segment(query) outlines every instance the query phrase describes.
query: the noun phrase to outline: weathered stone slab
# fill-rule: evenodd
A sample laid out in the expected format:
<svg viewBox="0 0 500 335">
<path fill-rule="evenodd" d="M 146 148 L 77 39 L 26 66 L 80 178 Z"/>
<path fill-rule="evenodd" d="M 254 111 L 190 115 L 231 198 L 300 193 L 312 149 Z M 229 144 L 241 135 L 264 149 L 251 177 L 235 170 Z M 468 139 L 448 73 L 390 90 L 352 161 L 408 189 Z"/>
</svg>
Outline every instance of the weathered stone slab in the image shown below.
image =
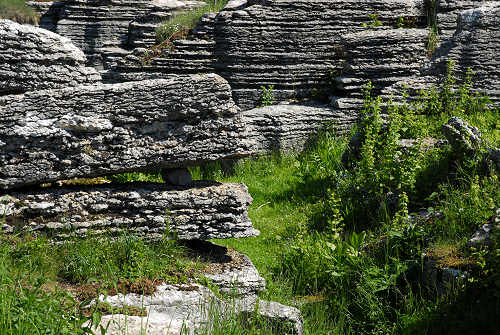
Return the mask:
<svg viewBox="0 0 500 335">
<path fill-rule="evenodd" d="M 268 329 L 274 329 L 276 334 L 293 335 L 303 335 L 303 320 L 299 310 L 293 307 L 285 306 L 275 302 L 263 301 L 256 296 L 228 299 L 220 299 L 211 290 L 197 284 L 176 286 L 163 284 L 157 288 L 156 292 L 150 296 L 146 296 L 135 294 L 120 294 L 115 296 L 99 297 L 99 301 L 105 302 L 114 307 L 132 306 L 143 309 L 147 312 L 148 316 L 127 316 L 122 314 L 106 315 L 102 317 L 100 324 L 105 327 L 109 324 L 107 334 L 116 335 L 123 334 L 124 330 L 128 335 L 139 335 L 145 333 L 149 335 L 176 335 L 186 332 L 190 334 L 195 334 L 200 331 L 210 334 L 214 328 L 219 327 L 221 322 L 233 320 L 240 315 L 247 319 L 259 317 Z"/>
<path fill-rule="evenodd" d="M 97 71 L 92 68 L 85 67 L 86 58 L 82 51 L 77 48 L 66 38 L 46 30 L 27 25 L 23 25 L 7 20 L 0 20 L 0 95 L 21 93 L 26 91 L 67 87 L 99 82 L 101 78 Z"/>
<path fill-rule="evenodd" d="M 63 239 L 73 236 L 85 236 L 85 234 L 115 234 L 127 231 L 148 239 L 159 239 L 164 234 L 174 234 L 180 239 L 238 238 L 259 235 L 253 227 L 246 211 L 252 200 L 245 185 L 241 184 L 222 184 L 214 182 L 196 182 L 188 187 L 178 187 L 165 184 L 145 183 L 117 184 L 105 185 L 44 188 L 27 192 L 8 192 L 0 205 L 0 214 L 5 217 L 6 230 L 45 233 L 55 239 Z"/>
<path fill-rule="evenodd" d="M 0 190 L 76 177 L 91 177 L 123 172 L 181 167 L 199 164 L 203 162 L 247 155 L 251 150 L 251 142 L 246 138 L 245 129 L 238 109 L 231 98 L 230 86 L 218 75 L 174 76 L 170 79 L 165 79 L 109 85 L 85 86 L 56 90 L 49 90 L 0 97 Z"/>
<path fill-rule="evenodd" d="M 243 119 L 248 128 L 249 136 L 255 140 L 256 144 L 255 151 L 258 152 L 283 151 L 302 151 L 309 141 L 313 140 L 320 130 L 331 127 L 339 133 L 347 131 L 352 124 L 356 121 L 358 115 L 352 114 L 347 115 L 337 109 L 330 106 L 317 104 L 302 105 L 290 104 L 280 104 L 247 110 L 243 112 Z"/>
</svg>

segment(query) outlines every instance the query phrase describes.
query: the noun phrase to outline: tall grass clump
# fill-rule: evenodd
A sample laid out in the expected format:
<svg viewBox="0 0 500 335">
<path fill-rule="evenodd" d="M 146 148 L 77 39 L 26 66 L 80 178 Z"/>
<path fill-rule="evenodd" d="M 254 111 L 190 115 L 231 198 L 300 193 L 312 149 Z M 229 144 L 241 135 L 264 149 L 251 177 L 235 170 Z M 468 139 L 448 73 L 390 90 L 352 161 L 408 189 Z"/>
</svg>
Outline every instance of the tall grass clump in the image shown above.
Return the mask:
<svg viewBox="0 0 500 335">
<path fill-rule="evenodd" d="M 167 21 L 163 22 L 161 26 L 157 28 L 156 32 L 157 42 L 159 44 L 170 41 L 173 38 L 180 38 L 185 37 L 192 28 L 194 28 L 201 18 L 205 13 L 216 12 L 220 11 L 227 4 L 227 0 L 205 0 L 206 5 L 195 9 L 174 15 Z"/>
</svg>

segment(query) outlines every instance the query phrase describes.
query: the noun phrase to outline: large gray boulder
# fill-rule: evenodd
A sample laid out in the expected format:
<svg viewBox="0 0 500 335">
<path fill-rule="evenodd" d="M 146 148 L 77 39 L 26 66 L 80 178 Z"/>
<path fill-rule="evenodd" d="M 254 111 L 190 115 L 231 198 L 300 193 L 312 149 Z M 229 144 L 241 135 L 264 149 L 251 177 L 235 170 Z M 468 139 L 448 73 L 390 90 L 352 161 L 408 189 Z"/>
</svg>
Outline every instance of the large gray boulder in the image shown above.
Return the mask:
<svg viewBox="0 0 500 335">
<path fill-rule="evenodd" d="M 22 93 L 27 91 L 58 88 L 97 83 L 102 79 L 96 69 L 85 67 L 86 58 L 83 52 L 74 46 L 69 39 L 46 30 L 27 25 L 23 25 L 7 20 L 0 20 L 0 95 Z"/>
<path fill-rule="evenodd" d="M 245 185 L 241 184 L 221 184 L 213 182 L 197 182 L 189 187 L 178 187 L 152 183 L 140 183 L 53 188 L 44 188 L 27 192 L 10 192 L 0 200 L 0 215 L 6 219 L 4 230 L 12 232 L 33 232 L 44 233 L 55 239 L 65 239 L 72 236 L 84 236 L 88 234 L 115 234 L 127 232 L 149 239 L 160 239 L 164 234 L 173 235 L 180 239 L 238 238 L 258 235 L 258 231 L 253 228 L 247 212 L 252 200 Z"/>
<path fill-rule="evenodd" d="M 0 190 L 76 177 L 91 177 L 117 173 L 166 168 L 184 167 L 225 158 L 240 157 L 251 153 L 251 143 L 246 137 L 245 128 L 238 109 L 231 98 L 230 86 L 218 75 L 173 76 L 169 79 L 164 79 L 109 85 L 83 86 L 72 88 L 31 92 L 21 95 L 13 95 L 0 97 Z"/>
</svg>

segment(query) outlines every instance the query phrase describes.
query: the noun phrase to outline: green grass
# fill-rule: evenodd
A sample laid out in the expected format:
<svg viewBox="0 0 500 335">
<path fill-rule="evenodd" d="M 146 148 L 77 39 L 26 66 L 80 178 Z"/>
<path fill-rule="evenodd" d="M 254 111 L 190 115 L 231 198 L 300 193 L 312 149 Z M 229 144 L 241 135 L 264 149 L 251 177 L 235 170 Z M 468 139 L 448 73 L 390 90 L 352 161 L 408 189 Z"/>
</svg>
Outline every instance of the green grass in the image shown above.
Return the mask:
<svg viewBox="0 0 500 335">
<path fill-rule="evenodd" d="M 206 13 L 217 12 L 224 8 L 228 1 L 226 0 L 204 0 L 207 4 L 204 6 L 188 11 L 173 15 L 169 20 L 163 22 L 161 26 L 157 28 L 156 33 L 157 39 L 157 43 L 161 44 L 163 42 L 171 40 L 173 38 L 180 38 L 186 36 L 190 29 L 194 28 L 202 16 Z"/>
<path fill-rule="evenodd" d="M 26 23 L 35 24 L 38 22 L 39 16 L 34 9 L 30 8 L 25 5 L 26 0 L 2 0 L 0 3 L 0 18 L 13 20 L 19 23 Z"/>
</svg>

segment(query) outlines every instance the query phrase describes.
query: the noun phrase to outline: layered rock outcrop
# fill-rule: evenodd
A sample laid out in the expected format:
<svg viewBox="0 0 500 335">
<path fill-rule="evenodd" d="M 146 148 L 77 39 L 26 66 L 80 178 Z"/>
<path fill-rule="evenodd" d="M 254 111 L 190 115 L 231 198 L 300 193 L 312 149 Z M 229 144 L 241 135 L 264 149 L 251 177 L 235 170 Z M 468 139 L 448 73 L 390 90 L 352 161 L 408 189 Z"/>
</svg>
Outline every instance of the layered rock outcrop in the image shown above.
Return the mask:
<svg viewBox="0 0 500 335">
<path fill-rule="evenodd" d="M 0 95 L 22 93 L 28 91 L 65 87 L 97 83 L 102 79 L 97 70 L 85 66 L 86 58 L 83 52 L 71 44 L 70 40 L 49 31 L 38 29 L 28 25 L 21 25 L 8 20 L 0 20 L 0 30 L 1 34 L 0 45 Z"/>
<path fill-rule="evenodd" d="M 456 30 L 459 17 L 463 11 L 481 7 L 486 4 L 494 4 L 492 3 L 500 4 L 499 0 L 437 0 L 434 5 L 435 6 L 434 10 L 436 17 L 438 30 L 441 40 L 446 40 L 451 38 L 454 34 Z"/>
<path fill-rule="evenodd" d="M 242 156 L 250 153 L 250 145 L 238 110 L 231 98 L 230 88 L 224 80 L 216 75 L 195 75 L 140 82 L 132 82 L 114 85 L 83 86 L 72 88 L 34 92 L 0 98 L 0 190 L 76 177 L 90 177 L 130 171 L 148 170 L 195 165 L 207 161 Z"/>
<path fill-rule="evenodd" d="M 243 120 L 247 127 L 248 133 L 251 138 L 255 140 L 255 152 L 286 151 L 292 151 L 299 152 L 306 148 L 308 144 L 311 144 L 317 133 L 328 128 L 333 129 L 338 133 L 344 133 L 356 120 L 356 115 L 350 114 L 346 114 L 331 106 L 311 103 L 306 105 L 291 104 L 281 104 L 257 108 L 249 110 L 243 112 Z"/>
<path fill-rule="evenodd" d="M 253 228 L 247 212 L 252 200 L 245 185 L 239 184 L 222 184 L 211 182 L 197 182 L 187 187 L 178 187 L 152 183 L 138 183 L 118 185 L 104 185 L 73 187 L 54 187 L 28 192 L 11 192 L 3 199 L 0 211 L 5 217 L 5 229 L 13 231 L 29 231 L 37 233 L 44 233 L 56 239 L 97 234 L 110 234 L 114 235 L 124 232 L 132 233 L 147 239 L 159 239 L 165 234 L 182 239 L 204 239 L 257 236 L 259 232 Z"/>
<path fill-rule="evenodd" d="M 329 80 L 330 73 L 340 69 L 343 62 L 340 37 L 345 33 L 361 30 L 364 24 L 370 24 L 370 14 L 376 13 L 384 24 L 395 25 L 399 17 L 404 17 L 419 25 L 425 25 L 425 9 L 422 1 L 392 1 L 388 2 L 356 1 L 288 1 L 230 1 L 227 7 L 212 20 L 210 16 L 206 16 L 188 39 L 173 41 L 173 50 L 167 48 L 145 65 L 141 53 L 128 57 L 118 65 L 112 77 L 115 80 L 150 77 L 155 78 L 174 73 L 191 73 L 195 71 L 214 71 L 227 79 L 233 89 L 233 97 L 238 105 L 245 110 L 259 105 L 263 86 L 274 85 L 273 92 L 277 100 L 285 100 L 291 98 L 309 97 L 312 92 Z"/>
<path fill-rule="evenodd" d="M 205 5 L 203 1 L 158 0 L 136 1 L 123 0 L 113 1 L 89 0 L 69 0 L 64 6 L 57 23 L 56 32 L 69 38 L 90 57 L 90 62 L 98 66 L 102 63 L 100 48 L 107 47 L 119 47 L 128 43 L 129 35 L 129 28 L 134 29 L 131 23 L 145 17 L 152 17 L 158 21 L 168 19 L 174 11 L 187 10 Z"/>
<path fill-rule="evenodd" d="M 474 88 L 484 94 L 488 95 L 498 108 L 500 105 L 500 58 L 497 51 L 500 50 L 500 2 L 489 2 L 488 4 L 481 7 L 464 11 L 459 16 L 458 21 L 459 23 L 455 35 L 448 41 L 443 42 L 436 51 L 435 56 L 430 64 L 424 67 L 422 71 L 422 76 L 441 77 L 446 70 L 448 60 L 455 61 L 457 74 L 464 79 L 468 69 L 472 70 L 472 77 Z"/>
<path fill-rule="evenodd" d="M 231 98 L 230 88 L 225 80 L 214 74 L 208 75 L 173 76 L 169 79 L 163 79 L 112 85 L 108 84 L 81 85 L 73 87 L 32 91 L 0 97 L 0 189 L 2 193 L 2 214 L 7 219 L 5 230 L 47 232 L 53 237 L 62 238 L 72 235 L 111 233 L 130 230 L 148 238 L 157 238 L 170 229 L 183 239 L 198 239 L 252 236 L 259 233 L 252 227 L 247 212 L 251 199 L 245 186 L 233 184 L 219 185 L 187 182 L 183 188 L 161 184 L 83 186 L 42 188 L 37 185 L 78 177 L 87 178 L 130 171 L 145 171 L 165 169 L 164 177 L 175 184 L 175 178 L 170 178 L 171 168 L 183 168 L 208 161 L 248 155 L 254 147 L 247 137 L 241 114 Z M 22 37 L 27 30 L 31 37 L 31 42 L 24 45 L 21 55 L 47 51 L 53 41 L 62 44 L 59 36 L 38 28 L 21 26 L 9 21 L 3 21 L 6 30 L 0 30 L 1 43 L 11 44 L 14 30 Z M 83 63 L 83 54 L 65 38 L 65 50 L 79 54 Z M 30 64 L 31 58 L 20 58 L 17 63 L 20 68 Z M 53 55 L 54 59 L 65 59 L 62 51 Z M 75 78 L 79 78 L 79 72 L 70 72 Z"/>
<path fill-rule="evenodd" d="M 379 95 L 388 87 L 398 82 L 414 78 L 420 74 L 420 69 L 427 59 L 426 45 L 429 33 L 428 29 L 394 29 L 381 27 L 376 29 L 368 29 L 355 33 L 347 34 L 342 36 L 342 45 L 345 63 L 340 75 L 335 80 L 336 86 L 341 96 L 332 97 L 332 105 L 351 114 L 360 110 L 363 104 L 363 86 L 371 81 L 373 87 L 371 94 L 375 96 Z"/>
</svg>

